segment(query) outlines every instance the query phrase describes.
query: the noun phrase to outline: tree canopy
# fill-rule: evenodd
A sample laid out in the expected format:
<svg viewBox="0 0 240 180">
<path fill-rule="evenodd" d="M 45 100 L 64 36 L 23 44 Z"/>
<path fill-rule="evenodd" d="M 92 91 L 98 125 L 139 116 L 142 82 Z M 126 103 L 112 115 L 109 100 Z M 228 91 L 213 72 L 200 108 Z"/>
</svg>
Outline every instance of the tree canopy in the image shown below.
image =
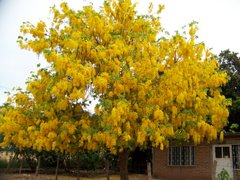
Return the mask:
<svg viewBox="0 0 240 180">
<path fill-rule="evenodd" d="M 232 105 L 230 108 L 229 123 L 227 127 L 226 128 L 227 131 L 231 130 L 235 130 L 240 131 L 239 126 L 240 100 L 240 58 L 238 54 L 238 53 L 229 50 L 225 50 L 220 53 L 218 57 L 221 70 L 222 70 L 226 71 L 230 78 L 230 79 L 226 85 L 222 87 L 222 92 L 227 98 L 231 98 L 232 100 Z"/>
<path fill-rule="evenodd" d="M 205 47 L 204 43 L 196 43 L 196 37 L 197 27 L 195 23 L 191 23 L 187 32 L 177 33 L 171 36 L 165 34 L 161 25 L 159 13 L 163 10 L 163 6 L 159 6 L 158 12 L 152 12 L 152 5 L 149 6 L 149 15 L 138 15 L 136 5 L 129 0 L 122 0 L 116 1 L 106 0 L 100 11 L 94 10 L 92 6 L 85 6 L 82 10 L 76 11 L 68 7 L 67 3 L 62 3 L 60 10 L 52 6 L 53 19 L 50 27 L 41 21 L 35 25 L 28 22 L 23 24 L 21 28 L 22 35 L 18 41 L 21 47 L 43 56 L 50 65 L 46 68 L 39 68 L 38 72 L 28 79 L 26 91 L 19 90 L 10 100 L 11 106 L 5 116 L 5 121 L 0 130 L 5 136 L 2 145 L 13 143 L 21 147 L 31 147 L 40 151 L 43 149 L 61 151 L 74 152 L 80 149 L 96 150 L 107 149 L 112 153 L 120 153 L 126 150 L 133 150 L 137 147 L 145 147 L 149 146 L 163 148 L 168 146 L 171 140 L 192 141 L 197 144 L 205 140 L 214 141 L 227 123 L 229 101 L 220 92 L 220 87 L 227 82 L 227 73 L 220 70 L 214 55 Z M 91 103 L 90 96 L 99 99 L 93 116 L 86 110 L 86 106 Z"/>
</svg>

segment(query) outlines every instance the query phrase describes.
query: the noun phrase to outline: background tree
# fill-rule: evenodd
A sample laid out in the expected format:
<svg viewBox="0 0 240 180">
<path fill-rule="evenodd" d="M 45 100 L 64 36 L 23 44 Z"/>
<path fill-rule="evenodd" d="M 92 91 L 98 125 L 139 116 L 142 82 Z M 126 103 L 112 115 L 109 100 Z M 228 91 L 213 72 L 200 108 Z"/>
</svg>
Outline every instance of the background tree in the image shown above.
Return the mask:
<svg viewBox="0 0 240 180">
<path fill-rule="evenodd" d="M 48 88 L 49 84 L 54 85 L 54 83 L 58 83 L 58 81 L 55 82 L 56 77 L 55 73 L 51 75 L 47 68 L 43 69 L 39 69 L 39 71 L 28 80 L 27 90 L 23 92 L 20 88 L 13 96 L 9 97 L 9 104 L 10 104 L 6 110 L 0 131 L 4 136 L 1 146 L 5 147 L 13 144 L 22 151 L 27 148 L 31 148 L 39 152 L 46 151 L 55 151 L 58 155 L 57 164 L 58 165 L 59 159 L 60 153 L 67 153 L 74 154 L 84 147 L 87 136 L 85 133 L 85 139 L 80 143 L 82 132 L 86 132 L 81 127 L 81 120 L 83 120 L 85 126 L 87 126 L 86 122 L 90 119 L 89 112 L 85 112 L 81 107 L 76 108 L 77 105 L 70 102 L 65 104 L 56 102 L 56 97 L 51 95 Z M 57 165 L 56 171 L 57 173 L 58 167 Z"/>
<path fill-rule="evenodd" d="M 223 52 L 222 50 L 218 57 L 219 58 L 220 68 L 225 71 L 226 71 L 230 78 L 230 79 L 226 85 L 222 87 L 222 92 L 227 98 L 231 98 L 232 100 L 232 106 L 229 108 L 230 112 L 229 119 L 229 123 L 226 129 L 228 131 L 232 129 L 239 131 L 240 129 L 239 125 L 240 103 L 240 58 L 238 54 L 238 53 L 228 50 L 224 50 Z"/>
<path fill-rule="evenodd" d="M 221 95 L 219 87 L 227 83 L 227 74 L 219 69 L 216 58 L 202 43 L 195 43 L 197 27 L 195 23 L 191 23 L 187 35 L 177 33 L 172 36 L 165 35 L 162 30 L 159 14 L 164 6 L 159 6 L 158 12 L 154 14 L 152 3 L 149 7 L 149 15 L 137 15 L 136 5 L 129 0 L 122 0 L 116 1 L 106 0 L 99 13 L 90 5 L 79 11 L 71 10 L 66 3 L 61 3 L 61 9 L 52 8 L 53 16 L 51 27 L 49 29 L 44 22 L 40 22 L 35 26 L 30 23 L 24 23 L 21 29 L 23 36 L 19 36 L 19 43 L 21 47 L 42 55 L 49 64 L 49 69 L 39 69 L 37 76 L 29 80 L 27 92 L 15 96 L 13 110 L 19 109 L 22 114 L 8 118 L 8 122 L 21 123 L 20 129 L 28 129 L 29 135 L 35 134 L 45 139 L 38 139 L 37 143 L 32 141 L 29 145 L 41 151 L 43 148 L 62 151 L 75 151 L 73 147 L 90 150 L 108 150 L 113 154 L 119 154 L 121 180 L 128 180 L 127 162 L 129 153 L 137 148 L 158 147 L 162 149 L 168 146 L 170 141 L 174 140 L 185 141 L 192 141 L 197 144 L 204 140 L 210 141 L 215 139 L 227 123 L 229 101 Z M 40 119 L 35 122 L 35 118 L 28 118 L 27 122 L 17 121 L 15 117 L 20 117 L 33 110 L 37 110 Z M 86 105 L 91 103 L 89 96 L 99 99 L 95 109 L 94 119 L 86 110 Z M 21 109 L 30 103 L 31 108 Z M 11 135 L 9 140 L 2 143 L 12 142 Z M 37 127 L 30 128 L 34 122 Z M 21 147 L 25 142 L 19 143 Z M 24 105 L 20 104 L 24 99 Z M 2 129 L 6 136 L 7 132 Z M 22 138 L 21 134 L 18 138 Z"/>
</svg>

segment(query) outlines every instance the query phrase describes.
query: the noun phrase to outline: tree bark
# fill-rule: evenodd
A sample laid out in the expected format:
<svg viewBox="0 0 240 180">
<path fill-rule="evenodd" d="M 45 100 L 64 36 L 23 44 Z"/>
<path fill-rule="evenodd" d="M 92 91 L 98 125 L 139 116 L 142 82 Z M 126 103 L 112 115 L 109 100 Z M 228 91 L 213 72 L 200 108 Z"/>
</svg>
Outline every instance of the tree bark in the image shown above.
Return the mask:
<svg viewBox="0 0 240 180">
<path fill-rule="evenodd" d="M 77 156 L 77 180 L 80 180 L 80 156 L 78 151 Z"/>
<path fill-rule="evenodd" d="M 128 159 L 130 151 L 126 150 L 123 150 L 123 151 L 119 153 L 120 169 L 120 180 L 129 180 L 128 175 Z"/>
<path fill-rule="evenodd" d="M 152 180 L 151 169 L 151 162 L 147 162 L 147 180 Z"/>
<path fill-rule="evenodd" d="M 8 161 L 8 164 L 6 169 L 6 173 L 8 173 L 13 159 L 15 157 L 12 155 L 10 155 L 10 157 Z"/>
<path fill-rule="evenodd" d="M 106 180 L 110 180 L 109 171 L 109 169 L 110 163 L 108 158 L 105 158 L 105 162 L 106 176 Z"/>
<path fill-rule="evenodd" d="M 19 174 L 23 173 L 22 172 L 23 163 L 24 157 L 23 155 L 19 156 L 21 157 L 20 163 Z"/>
<path fill-rule="evenodd" d="M 59 157 L 60 159 L 59 155 L 60 156 L 58 152 L 57 157 L 57 163 L 55 173 L 55 180 L 58 180 L 58 176 L 59 164 Z"/>
<path fill-rule="evenodd" d="M 39 172 L 40 165 L 41 157 L 39 154 L 37 161 L 37 165 L 35 174 L 35 178 L 38 176 Z"/>
</svg>

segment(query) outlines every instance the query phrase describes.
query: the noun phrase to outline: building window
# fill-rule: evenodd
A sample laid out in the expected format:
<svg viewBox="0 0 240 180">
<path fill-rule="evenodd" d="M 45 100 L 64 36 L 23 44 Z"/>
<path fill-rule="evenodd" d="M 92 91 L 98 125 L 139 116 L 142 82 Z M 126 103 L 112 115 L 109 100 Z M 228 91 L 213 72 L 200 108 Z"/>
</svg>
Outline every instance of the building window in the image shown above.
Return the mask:
<svg viewBox="0 0 240 180">
<path fill-rule="evenodd" d="M 222 158 L 222 147 L 215 147 L 215 157 L 218 158 Z"/>
<path fill-rule="evenodd" d="M 240 169 L 240 145 L 232 145 L 232 153 L 233 165 L 233 169 Z"/>
<path fill-rule="evenodd" d="M 230 158 L 230 151 L 229 147 L 219 146 L 220 147 L 215 147 L 215 158 Z"/>
<path fill-rule="evenodd" d="M 184 166 L 191 166 L 195 164 L 195 150 L 194 146 L 172 146 L 174 147 L 169 147 L 168 155 L 169 157 L 169 165 Z"/>
</svg>

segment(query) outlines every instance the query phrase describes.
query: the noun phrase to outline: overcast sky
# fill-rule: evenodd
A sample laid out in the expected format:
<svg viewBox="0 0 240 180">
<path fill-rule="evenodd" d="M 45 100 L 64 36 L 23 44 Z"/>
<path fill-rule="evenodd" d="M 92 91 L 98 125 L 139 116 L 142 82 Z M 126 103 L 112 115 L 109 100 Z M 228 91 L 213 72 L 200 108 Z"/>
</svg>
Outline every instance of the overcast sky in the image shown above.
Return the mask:
<svg viewBox="0 0 240 180">
<path fill-rule="evenodd" d="M 186 25 L 194 20 L 199 22 L 199 40 L 205 42 L 207 47 L 212 48 L 213 52 L 217 54 L 222 50 L 228 49 L 240 53 L 240 0 L 159 0 L 148 1 L 138 0 L 139 3 L 137 7 L 139 13 L 147 12 L 148 3 L 152 2 L 155 4 L 164 4 L 165 8 L 161 17 L 163 27 L 170 32 L 174 32 L 176 30 L 181 30 L 182 26 Z M 30 71 L 36 70 L 36 64 L 44 60 L 38 58 L 36 55 L 31 52 L 25 50 L 21 50 L 16 42 L 19 32 L 20 25 L 24 21 L 29 21 L 36 24 L 39 20 L 48 21 L 51 16 L 49 13 L 49 7 L 53 5 L 59 5 L 62 0 L 0 0 L 0 104 L 6 101 L 6 97 L 3 92 L 5 91 L 9 91 L 15 86 L 19 86 L 24 88 L 24 83 L 30 74 Z M 87 0 L 66 0 L 73 9 L 79 9 L 91 1 Z M 92 0 L 95 8 L 99 7 L 102 4 L 103 0 Z"/>
</svg>

